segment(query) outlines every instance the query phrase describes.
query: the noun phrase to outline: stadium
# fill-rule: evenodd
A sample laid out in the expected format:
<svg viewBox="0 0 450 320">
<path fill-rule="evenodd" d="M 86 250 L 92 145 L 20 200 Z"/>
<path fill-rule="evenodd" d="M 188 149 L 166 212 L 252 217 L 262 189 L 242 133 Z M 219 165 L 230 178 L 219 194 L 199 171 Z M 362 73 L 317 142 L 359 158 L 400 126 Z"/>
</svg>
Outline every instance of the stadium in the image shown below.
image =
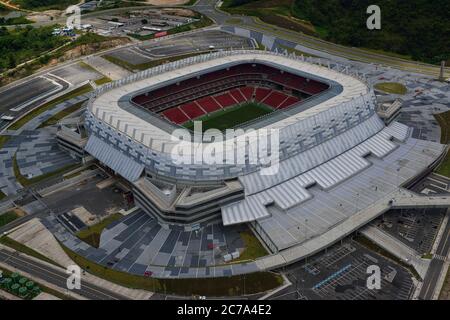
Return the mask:
<svg viewBox="0 0 450 320">
<path fill-rule="evenodd" d="M 296 260 L 320 250 L 360 227 L 392 207 L 394 195 L 405 191 L 399 187 L 410 185 L 436 165 L 444 153 L 444 145 L 413 138 L 410 128 L 397 122 L 385 125 L 376 112 L 377 101 L 373 91 L 363 78 L 339 66 L 322 65 L 292 54 L 252 50 L 231 50 L 199 55 L 155 67 L 97 88 L 89 100 L 85 118 L 88 139 L 84 150 L 95 158 L 105 167 L 127 181 L 133 192 L 135 204 L 163 225 L 192 230 L 219 221 L 225 226 L 248 223 L 261 242 L 274 254 L 256 262 L 256 270 L 268 269 Z M 264 150 L 269 157 L 277 152 L 270 165 L 276 164 L 277 170 L 272 174 L 264 174 L 267 163 L 251 161 L 256 148 L 250 143 L 239 144 L 214 141 L 200 144 L 195 141 L 182 141 L 189 150 L 219 150 L 224 147 L 229 155 L 243 154 L 243 162 L 228 162 L 223 157 L 214 163 L 189 162 L 181 165 L 175 162 L 173 156 L 181 138 L 173 134 L 179 129 L 190 132 L 200 120 L 204 131 L 213 127 L 223 131 L 234 128 L 242 129 L 244 141 L 256 131 L 277 132 L 277 144 L 268 143 Z"/>
</svg>

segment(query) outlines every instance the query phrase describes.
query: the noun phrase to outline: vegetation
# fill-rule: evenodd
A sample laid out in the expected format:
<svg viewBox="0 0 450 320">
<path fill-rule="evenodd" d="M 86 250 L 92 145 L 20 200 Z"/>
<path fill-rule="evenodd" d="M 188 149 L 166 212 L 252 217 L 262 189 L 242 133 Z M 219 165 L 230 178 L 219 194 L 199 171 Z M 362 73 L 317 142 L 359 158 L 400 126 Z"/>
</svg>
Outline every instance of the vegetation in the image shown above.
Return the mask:
<svg viewBox="0 0 450 320">
<path fill-rule="evenodd" d="M 67 51 L 68 49 L 72 49 L 74 48 L 82 45 L 95 44 L 103 42 L 118 39 L 115 37 L 108 37 L 99 35 L 95 33 L 85 33 L 73 41 L 66 47 L 65 47 L 63 51 Z"/>
<path fill-rule="evenodd" d="M 21 287 L 18 279 L 25 278 L 24 277 L 17 273 L 15 274 L 19 276 L 18 278 L 17 277 L 14 284 L 11 277 L 14 274 L 8 270 L 2 270 L 2 276 L 0 279 L 0 288 L 5 291 L 20 298 L 27 300 L 31 300 L 37 296 L 41 292 L 41 288 L 38 286 L 33 283 L 35 282 L 30 282 L 30 283 L 32 287 L 28 289 L 28 287 L 24 294 L 21 294 L 18 290 L 18 288 L 16 289 L 12 287 L 13 284 L 18 285 L 20 286 L 17 287 Z M 12 283 L 8 284 L 5 282 L 8 277 Z M 28 278 L 26 282 L 30 281 L 29 280 Z"/>
<path fill-rule="evenodd" d="M 9 211 L 5 213 L 0 215 L 0 227 L 5 225 L 15 220 L 19 217 L 14 211 Z"/>
<path fill-rule="evenodd" d="M 0 77 L 0 86 L 29 75 L 50 62 L 62 62 L 68 59 L 89 54 L 120 44 L 117 40 L 129 41 L 129 39 L 124 37 L 106 37 L 91 33 L 87 33 L 80 36 L 72 41 L 67 37 L 55 36 L 51 36 L 51 42 L 55 39 L 64 40 L 63 45 L 50 49 L 46 53 L 40 52 L 33 52 L 33 47 L 29 47 L 27 52 L 27 59 L 23 59 L 20 61 L 13 57 L 12 60 L 8 56 L 3 56 L 3 61 L 6 61 L 6 69 L 1 66 L 2 59 L 0 56 L 0 72 L 5 71 L 2 77 Z M 17 67 L 13 67 L 23 62 L 22 60 L 28 61 Z M 14 48 L 8 51 L 14 54 Z M 36 28 L 39 30 L 46 27 Z M 1 42 L 1 34 L 0 36 L 0 44 Z M 14 60 L 13 63 L 8 63 Z M 27 28 L 31 28 L 29 25 Z"/>
<path fill-rule="evenodd" d="M 0 200 L 4 199 L 4 198 L 8 196 L 3 192 L 0 190 Z"/>
<path fill-rule="evenodd" d="M 14 25 L 29 24 L 33 22 L 29 20 L 24 16 L 20 16 L 18 17 L 14 17 L 7 19 L 3 17 L 0 17 L 0 25 Z"/>
<path fill-rule="evenodd" d="M 11 238 L 6 236 L 2 236 L 1 238 L 0 236 L 0 243 L 13 249 L 17 251 L 21 252 L 25 254 L 47 262 L 52 264 L 56 266 L 60 266 L 57 263 L 45 256 L 31 248 L 19 242 L 14 240 Z"/>
<path fill-rule="evenodd" d="M 80 1 L 77 0 L 13 0 L 12 2 L 18 5 L 22 9 L 41 11 L 48 10 L 65 10 L 68 6 L 76 4 Z"/>
<path fill-rule="evenodd" d="M 431 253 L 428 253 L 424 254 L 420 257 L 423 259 L 431 259 L 433 258 L 433 254 Z"/>
<path fill-rule="evenodd" d="M 60 120 L 81 109 L 85 101 L 81 101 L 61 111 L 54 115 L 50 118 L 43 122 L 38 128 L 42 128 L 48 126 L 57 124 Z"/>
<path fill-rule="evenodd" d="M 287 25 L 286 19 L 302 21 L 306 24 L 311 23 L 312 30 L 321 37 L 330 41 L 345 45 L 393 52 L 412 57 L 412 59 L 437 64 L 442 60 L 450 61 L 450 21 L 447 16 L 450 11 L 450 2 L 446 0 L 425 1 L 421 0 L 400 1 L 380 0 L 376 3 L 382 9 L 381 30 L 367 30 L 366 21 L 369 16 L 366 12 L 367 7 L 374 3 L 369 0 L 249 0 L 225 0 L 223 8 L 232 13 L 241 13 L 260 17 L 263 21 L 289 29 L 303 30 L 298 27 Z"/>
<path fill-rule="evenodd" d="M 407 89 L 404 85 L 400 83 L 390 82 L 385 82 L 383 83 L 378 83 L 374 85 L 374 88 L 381 91 L 388 93 L 395 94 L 403 95 L 407 93 Z"/>
<path fill-rule="evenodd" d="M 243 104 L 222 109 L 210 114 L 207 114 L 199 118 L 195 119 L 195 121 L 202 121 L 202 130 L 205 131 L 209 129 L 214 128 L 222 131 L 229 128 L 233 128 L 239 125 L 262 116 L 274 111 L 271 108 L 257 103 L 245 103 Z M 184 124 L 184 127 L 193 130 L 194 128 L 194 124 L 192 120 Z"/>
<path fill-rule="evenodd" d="M 9 69 L 14 68 L 19 64 L 41 55 L 45 52 L 49 51 L 58 47 L 69 41 L 68 37 L 56 37 L 52 35 L 52 33 L 54 26 L 49 26 L 38 28 L 33 28 L 30 26 L 23 27 L 25 28 L 19 27 L 13 30 L 9 30 L 4 27 L 0 27 L 0 72 Z"/>
<path fill-rule="evenodd" d="M 268 254 L 267 250 L 263 246 L 259 240 L 254 235 L 251 230 L 247 230 L 240 233 L 240 235 L 244 242 L 244 249 L 239 258 L 231 262 L 235 263 L 241 261 L 254 260 L 257 258 L 265 256 Z"/>
<path fill-rule="evenodd" d="M 39 283 L 35 283 L 42 291 L 54 296 L 60 299 L 65 300 L 72 300 L 74 299 L 60 292 L 45 286 Z M 14 273 L 10 270 L 3 268 L 5 267 L 0 267 L 2 268 L 0 269 L 5 277 L 12 277 L 10 276 Z"/>
<path fill-rule="evenodd" d="M 194 56 L 202 54 L 202 52 L 197 52 L 188 54 L 181 55 L 168 57 L 166 58 L 155 60 L 140 64 L 133 64 L 129 62 L 110 55 L 106 55 L 102 56 L 104 58 L 109 61 L 130 71 L 144 70 L 161 65 L 167 63 L 175 61 Z"/>
<path fill-rule="evenodd" d="M 450 111 L 449 111 L 438 114 L 435 114 L 434 116 L 438 123 L 440 127 L 441 131 L 441 137 L 440 142 L 443 144 L 450 144 Z M 435 171 L 437 173 L 445 176 L 450 177 L 450 153 L 447 152 L 446 156 L 438 167 Z"/>
<path fill-rule="evenodd" d="M 311 35 L 317 34 L 318 30 L 310 22 L 299 19 L 292 13 L 293 0 L 224 0 L 223 4 L 221 8 L 226 11 L 232 14 L 237 14 L 248 15 L 257 17 L 265 23 L 277 25 L 283 28 Z"/>
<path fill-rule="evenodd" d="M 61 174 L 80 166 L 78 163 L 74 164 L 70 164 L 63 167 L 57 170 L 44 174 L 30 178 L 25 177 L 21 174 L 20 169 L 17 162 L 17 157 L 16 159 L 17 154 L 15 154 L 13 158 L 13 169 L 15 176 L 16 180 L 24 187 L 34 184 L 47 179 Z"/>
<path fill-rule="evenodd" d="M 450 268 L 448 268 L 445 280 L 443 285 L 439 296 L 439 300 L 449 300 L 450 298 Z"/>
<path fill-rule="evenodd" d="M 88 227 L 82 230 L 77 233 L 77 237 L 83 241 L 96 248 L 98 248 L 100 244 L 100 237 L 103 230 L 109 225 L 113 222 L 118 220 L 123 217 L 120 213 L 115 213 L 96 224 Z"/>
<path fill-rule="evenodd" d="M 62 245 L 62 247 L 69 257 L 82 268 L 88 272 L 112 282 L 131 288 L 147 290 L 156 292 L 186 296 L 195 295 L 205 295 L 210 297 L 219 296 L 232 296 L 253 294 L 267 291 L 275 288 L 284 283 L 280 275 L 270 272 L 260 272 L 239 276 L 215 278 L 179 279 L 160 279 L 135 275 L 111 269 L 95 263 L 72 251 Z"/>
<path fill-rule="evenodd" d="M 107 83 L 112 82 L 112 79 L 108 78 L 110 77 L 105 76 L 103 77 L 98 79 L 94 81 L 96 85 L 102 85 Z"/>
<path fill-rule="evenodd" d="M 2 149 L 5 144 L 9 141 L 10 137 L 11 136 L 4 135 L 0 135 L 0 149 Z"/>
<path fill-rule="evenodd" d="M 46 103 L 39 107 L 26 114 L 11 125 L 8 129 L 13 130 L 17 130 L 27 123 L 32 119 L 33 119 L 44 112 L 53 108 L 58 104 L 70 99 L 92 91 L 90 84 L 85 84 L 87 85 L 82 86 L 63 95 L 51 101 Z"/>
</svg>

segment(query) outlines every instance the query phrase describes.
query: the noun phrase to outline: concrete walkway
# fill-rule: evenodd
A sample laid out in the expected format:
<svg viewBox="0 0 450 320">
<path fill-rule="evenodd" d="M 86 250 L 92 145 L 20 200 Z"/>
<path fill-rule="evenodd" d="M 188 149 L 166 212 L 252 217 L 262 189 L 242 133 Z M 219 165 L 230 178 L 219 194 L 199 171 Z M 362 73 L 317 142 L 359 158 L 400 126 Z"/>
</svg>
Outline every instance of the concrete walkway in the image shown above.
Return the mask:
<svg viewBox="0 0 450 320">
<path fill-rule="evenodd" d="M 92 67 L 105 76 L 109 77 L 110 79 L 115 80 L 121 79 L 130 75 L 131 75 L 131 72 L 117 65 L 112 63 L 105 59 L 99 56 L 90 56 L 83 60 L 84 62 Z"/>
<path fill-rule="evenodd" d="M 370 225 L 360 230 L 360 232 L 375 243 L 395 256 L 413 267 L 418 273 L 422 279 L 424 278 L 428 269 L 430 263 L 430 259 L 422 259 L 418 253 L 414 250 L 399 240 L 382 230 L 374 226 Z"/>
</svg>

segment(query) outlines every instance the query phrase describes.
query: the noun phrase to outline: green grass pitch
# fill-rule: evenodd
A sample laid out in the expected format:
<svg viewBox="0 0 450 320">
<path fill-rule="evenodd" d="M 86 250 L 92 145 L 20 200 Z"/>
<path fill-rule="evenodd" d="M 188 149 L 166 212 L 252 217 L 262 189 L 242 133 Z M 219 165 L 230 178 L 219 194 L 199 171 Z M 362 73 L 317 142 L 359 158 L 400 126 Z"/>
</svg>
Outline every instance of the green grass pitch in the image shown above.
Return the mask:
<svg viewBox="0 0 450 320">
<path fill-rule="evenodd" d="M 202 121 L 202 128 L 203 132 L 209 129 L 214 128 L 223 131 L 226 129 L 234 128 L 244 123 L 259 117 L 273 112 L 274 110 L 264 105 L 252 102 L 225 108 L 227 109 L 222 109 L 195 119 L 195 121 Z M 182 125 L 186 128 L 192 130 L 194 129 L 194 122 L 191 120 Z"/>
</svg>

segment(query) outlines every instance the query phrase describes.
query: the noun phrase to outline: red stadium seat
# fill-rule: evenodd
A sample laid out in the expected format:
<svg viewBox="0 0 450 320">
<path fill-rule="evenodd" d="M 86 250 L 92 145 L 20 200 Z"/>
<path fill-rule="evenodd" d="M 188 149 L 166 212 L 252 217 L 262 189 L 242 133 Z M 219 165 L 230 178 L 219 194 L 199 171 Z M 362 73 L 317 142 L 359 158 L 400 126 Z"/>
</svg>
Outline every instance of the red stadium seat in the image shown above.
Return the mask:
<svg viewBox="0 0 450 320">
<path fill-rule="evenodd" d="M 181 124 L 186 122 L 190 119 L 177 107 L 163 111 L 162 114 L 169 120 L 177 124 Z"/>
<path fill-rule="evenodd" d="M 238 103 L 242 103 L 242 102 L 246 101 L 246 99 L 242 94 L 239 89 L 234 89 L 230 91 L 230 93 Z"/>
<path fill-rule="evenodd" d="M 271 107 L 276 109 L 288 96 L 285 94 L 281 92 L 277 91 L 273 91 L 267 96 L 261 102 Z"/>
<path fill-rule="evenodd" d="M 214 96 L 215 100 L 224 108 L 236 104 L 236 102 L 230 94 L 231 93 L 227 92 L 226 93 L 216 96 Z"/>
<path fill-rule="evenodd" d="M 183 110 L 186 115 L 191 119 L 194 119 L 200 116 L 205 114 L 205 113 L 198 105 L 193 102 L 191 102 L 178 107 Z"/>
<path fill-rule="evenodd" d="M 300 101 L 301 100 L 295 97 L 290 96 L 278 106 L 278 109 L 283 109 L 288 107 Z"/>
<path fill-rule="evenodd" d="M 210 97 L 205 97 L 196 101 L 203 109 L 209 113 L 221 109 L 220 105 L 212 98 Z"/>
<path fill-rule="evenodd" d="M 243 95 L 246 99 L 247 101 L 251 99 L 254 92 L 254 88 L 252 87 L 242 87 L 244 88 L 240 88 L 240 90 Z"/>
<path fill-rule="evenodd" d="M 255 100 L 259 102 L 260 102 L 265 99 L 264 98 L 268 96 L 272 90 L 271 89 L 258 87 L 255 91 Z"/>
</svg>

